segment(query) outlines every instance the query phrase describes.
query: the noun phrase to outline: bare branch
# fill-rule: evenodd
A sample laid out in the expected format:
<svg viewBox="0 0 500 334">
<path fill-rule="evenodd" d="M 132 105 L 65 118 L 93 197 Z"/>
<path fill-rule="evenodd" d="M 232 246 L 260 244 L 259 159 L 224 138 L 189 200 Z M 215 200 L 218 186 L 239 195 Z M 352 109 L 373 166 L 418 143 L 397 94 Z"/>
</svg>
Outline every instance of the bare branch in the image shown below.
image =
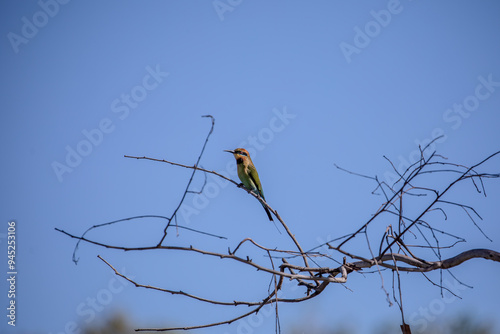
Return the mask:
<svg viewBox="0 0 500 334">
<path fill-rule="evenodd" d="M 457 201 L 445 198 L 457 184 L 470 179 L 475 190 L 486 195 L 483 178 L 500 178 L 500 173 L 483 173 L 477 168 L 500 153 L 496 152 L 471 167 L 449 162 L 443 156 L 425 151 L 432 146 L 433 140 L 423 148 L 419 146 L 420 157 L 403 171 L 398 170 L 392 161 L 385 157 L 399 178 L 391 185 L 380 181 L 377 176 L 369 176 L 344 169 L 335 164 L 336 168 L 346 173 L 374 181 L 376 186 L 372 193 L 378 195 L 383 194 L 382 202 L 376 212 L 352 233 L 332 239 L 305 252 L 295 236 L 280 215 L 266 201 L 253 191 L 244 188 L 228 177 L 199 165 L 209 139 L 214 129 L 214 117 L 207 115 L 212 124 L 195 164 L 191 165 L 143 156 L 124 156 L 128 158 L 160 162 L 193 170 L 184 191 L 171 217 L 148 215 L 132 217 L 92 226 L 81 237 L 57 228 L 58 232 L 77 240 L 72 260 L 77 261 L 75 254 L 81 241 L 100 247 L 128 252 L 153 250 L 186 252 L 192 254 L 236 262 L 259 272 L 270 279 L 264 298 L 256 301 L 222 301 L 199 296 L 177 289 L 163 288 L 137 282 L 121 273 L 102 257 L 98 256 L 115 274 L 137 287 L 180 296 L 206 303 L 225 306 L 243 306 L 252 308 L 234 318 L 207 324 L 172 328 L 142 328 L 135 331 L 162 331 L 187 330 L 213 327 L 234 322 L 257 313 L 266 305 L 274 304 L 276 334 L 281 331 L 278 303 L 298 303 L 314 298 L 323 292 L 330 283 L 346 283 L 351 273 L 356 272 L 364 274 L 377 273 L 380 277 L 382 288 L 391 306 L 391 297 L 384 285 L 384 277 L 388 270 L 392 270 L 392 298 L 400 308 L 403 332 L 410 333 L 410 328 L 405 322 L 403 306 L 402 272 L 420 273 L 432 284 L 448 291 L 442 284 L 443 270 L 447 271 L 455 278 L 449 269 L 456 267 L 469 260 L 479 258 L 500 262 L 500 253 L 487 249 L 471 249 L 443 260 L 442 250 L 449 256 L 449 250 L 458 243 L 466 242 L 464 238 L 435 228 L 434 220 L 449 220 L 445 209 L 455 206 L 461 208 L 483 235 L 491 241 L 472 217 L 482 218 L 472 206 L 461 204 L 463 200 Z M 272 213 L 278 220 L 293 244 L 293 250 L 267 246 L 248 237 L 237 243 L 233 251 L 228 247 L 227 254 L 189 246 L 174 246 L 164 244 L 168 229 L 174 222 L 177 227 L 221 239 L 225 237 L 177 225 L 177 213 L 188 194 L 201 194 L 207 184 L 207 173 L 231 183 L 250 194 Z M 97 228 L 140 218 L 158 218 L 167 220 L 161 239 L 157 244 L 138 247 L 115 245 L 87 238 L 87 232 Z M 283 298 L 279 295 L 285 278 L 292 281 L 306 294 L 295 298 Z M 429 186 L 427 181 L 434 173 L 445 173 L 440 175 L 452 175 L 453 179 L 440 188 Z M 367 248 L 363 251 L 369 255 L 345 250 L 354 248 L 353 239 L 364 234 Z M 195 191 L 191 186 L 197 171 L 204 173 L 204 180 L 200 191 Z M 370 240 L 380 240 L 378 254 L 373 253 Z M 437 284 L 425 273 L 438 271 L 440 280 Z M 335 256 L 322 250 L 325 245 L 334 251 Z M 411 206 L 416 200 L 419 205 L 418 212 Z M 330 259 L 327 266 L 319 261 L 324 258 Z M 337 252 L 343 256 L 343 261 L 336 260 Z M 275 265 L 275 259 L 281 259 L 281 265 Z M 347 256 L 354 260 L 348 263 Z M 333 246 L 333 242 L 339 242 L 338 246 Z M 261 255 L 254 261 L 255 254 Z M 430 214 L 436 211 L 442 214 Z M 377 270 L 367 270 L 373 267 Z"/>
</svg>

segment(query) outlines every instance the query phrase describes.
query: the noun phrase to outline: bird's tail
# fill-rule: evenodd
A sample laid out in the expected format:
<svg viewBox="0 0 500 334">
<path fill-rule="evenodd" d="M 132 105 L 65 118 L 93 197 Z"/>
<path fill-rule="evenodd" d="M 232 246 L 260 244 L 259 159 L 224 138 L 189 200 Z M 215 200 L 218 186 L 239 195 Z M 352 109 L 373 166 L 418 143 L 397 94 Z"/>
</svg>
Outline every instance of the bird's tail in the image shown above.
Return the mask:
<svg viewBox="0 0 500 334">
<path fill-rule="evenodd" d="M 268 208 L 263 205 L 264 208 L 267 214 L 270 221 L 273 222 L 274 225 L 279 233 L 282 234 L 278 227 L 274 221 Z"/>
<path fill-rule="evenodd" d="M 268 208 L 263 205 L 264 208 L 267 214 L 270 221 L 274 221 L 273 220 L 272 216 Z"/>
</svg>

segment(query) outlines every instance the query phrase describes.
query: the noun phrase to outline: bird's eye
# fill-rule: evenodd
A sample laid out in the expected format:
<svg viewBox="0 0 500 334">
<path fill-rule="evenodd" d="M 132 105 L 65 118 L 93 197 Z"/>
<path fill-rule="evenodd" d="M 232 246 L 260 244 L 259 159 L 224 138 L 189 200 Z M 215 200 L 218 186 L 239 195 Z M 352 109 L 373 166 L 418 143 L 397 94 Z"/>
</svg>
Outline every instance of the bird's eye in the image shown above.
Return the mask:
<svg viewBox="0 0 500 334">
<path fill-rule="evenodd" d="M 244 155 L 242 156 L 247 156 L 247 153 L 245 152 L 240 151 L 239 154 Z"/>
</svg>

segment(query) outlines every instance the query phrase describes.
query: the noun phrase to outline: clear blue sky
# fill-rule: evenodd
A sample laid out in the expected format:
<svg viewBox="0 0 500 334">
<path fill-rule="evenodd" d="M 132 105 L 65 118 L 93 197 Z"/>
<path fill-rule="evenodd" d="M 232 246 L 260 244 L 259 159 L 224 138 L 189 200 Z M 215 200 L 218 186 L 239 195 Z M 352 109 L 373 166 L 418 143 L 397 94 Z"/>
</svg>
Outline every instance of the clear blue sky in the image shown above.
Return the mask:
<svg viewBox="0 0 500 334">
<path fill-rule="evenodd" d="M 191 172 L 163 164 L 123 158 L 125 154 L 162 158 L 193 165 L 210 125 L 201 115 L 212 114 L 217 124 L 202 161 L 203 167 L 222 172 L 235 161 L 224 150 L 242 146 L 252 149 L 269 204 L 279 211 L 305 249 L 357 229 L 377 209 L 382 199 L 369 195 L 374 185 L 336 170 L 333 163 L 359 172 L 384 177 L 392 170 L 383 155 L 400 165 L 409 160 L 419 144 L 443 133 L 446 137 L 435 148 L 454 163 L 473 164 L 500 148 L 500 4 L 496 1 L 367 1 L 352 3 L 332 1 L 85 1 L 40 0 L 28 2 L 4 1 L 0 12 L 1 52 L 1 186 L 0 237 L 2 270 L 6 276 L 6 245 L 7 221 L 17 221 L 17 325 L 14 330 L 6 324 L 7 281 L 0 282 L 1 333 L 67 333 L 97 323 L 116 311 L 126 312 L 137 326 L 193 325 L 222 320 L 246 310 L 207 305 L 184 298 L 136 288 L 118 279 L 96 256 L 100 255 L 141 282 L 224 300 L 260 299 L 266 295 L 268 278 L 241 265 L 175 252 L 123 253 L 82 244 L 77 267 L 70 261 L 75 242 L 53 230 L 57 227 L 78 234 L 95 224 L 142 214 L 171 215 Z M 180 219 L 181 224 L 229 237 L 227 242 L 183 231 L 167 236 L 167 244 L 191 245 L 224 251 L 247 236 L 266 246 L 292 247 L 284 235 L 279 235 L 255 200 L 233 186 L 214 186 L 208 203 L 189 195 L 185 205 L 200 208 L 196 214 Z M 279 305 L 283 330 L 312 319 L 319 326 L 334 328 L 348 321 L 357 333 L 370 333 L 381 322 L 400 322 L 398 307 L 388 307 L 377 275 L 351 275 L 346 287 L 332 285 L 318 299 L 298 305 Z M 421 309 L 433 309 L 429 317 L 451 318 L 466 311 L 481 319 L 497 318 L 500 307 L 499 263 L 475 259 L 452 271 L 473 289 L 450 286 L 462 299 L 440 300 L 440 291 L 419 275 L 403 275 L 405 313 L 416 321 L 424 319 Z M 446 258 L 466 249 L 482 247 L 500 250 L 499 204 L 500 182 L 488 180 L 486 199 L 465 187 L 453 194 L 478 209 L 484 220 L 477 222 L 494 242 L 490 242 L 459 212 L 442 227 L 465 237 L 469 241 L 443 253 Z M 108 228 L 88 234 L 97 240 L 128 245 L 154 244 L 160 238 L 163 221 L 147 220 Z M 255 333 L 270 333 L 275 328 L 272 314 L 248 324 Z M 238 333 L 238 323 L 199 333 Z M 360 241 L 350 250 L 368 255 Z M 498 173 L 499 159 L 489 164 L 489 171 Z M 203 180 L 200 174 L 195 181 L 198 188 Z M 390 274 L 385 282 L 390 289 Z"/>
</svg>

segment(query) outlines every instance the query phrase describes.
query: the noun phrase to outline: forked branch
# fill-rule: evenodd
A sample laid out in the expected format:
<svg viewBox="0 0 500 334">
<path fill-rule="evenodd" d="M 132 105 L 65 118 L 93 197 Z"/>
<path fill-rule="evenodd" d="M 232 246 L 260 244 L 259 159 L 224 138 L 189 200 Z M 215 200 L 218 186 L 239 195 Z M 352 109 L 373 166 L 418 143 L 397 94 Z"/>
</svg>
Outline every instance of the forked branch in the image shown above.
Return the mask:
<svg viewBox="0 0 500 334">
<path fill-rule="evenodd" d="M 399 177 L 394 184 L 381 183 L 377 176 L 368 176 L 336 166 L 337 168 L 350 174 L 372 180 L 377 184 L 373 194 L 382 193 L 383 200 L 378 210 L 352 233 L 326 242 L 308 251 L 304 251 L 298 240 L 276 210 L 253 192 L 240 187 L 265 206 L 278 220 L 293 244 L 293 249 L 279 249 L 274 246 L 267 246 L 250 238 L 246 238 L 234 244 L 234 248 L 226 253 L 189 246 L 175 246 L 166 244 L 165 239 L 169 228 L 174 221 L 178 228 L 192 229 L 177 225 L 177 213 L 187 196 L 195 196 L 203 192 L 204 186 L 200 192 L 194 192 L 191 185 L 196 172 L 202 172 L 205 176 L 211 174 L 237 186 L 237 182 L 218 172 L 200 167 L 199 164 L 214 128 L 214 118 L 208 115 L 213 122 L 197 160 L 194 164 L 183 164 L 159 158 L 125 155 L 126 158 L 158 162 L 193 170 L 178 204 L 170 216 L 148 215 L 127 218 L 92 226 L 81 237 L 57 228 L 60 233 L 77 240 L 77 245 L 82 242 L 109 249 L 125 251 L 151 251 L 182 252 L 199 256 L 205 256 L 238 263 L 268 276 L 272 285 L 261 299 L 256 301 L 224 301 L 189 293 L 184 290 L 158 287 L 136 281 L 120 272 L 102 256 L 98 256 L 114 273 L 136 287 L 181 296 L 201 302 L 225 306 L 244 306 L 252 308 L 236 317 L 207 324 L 170 328 L 141 328 L 136 331 L 164 331 L 197 329 L 229 324 L 259 312 L 266 305 L 275 304 L 276 321 L 276 332 L 280 331 L 277 303 L 298 303 L 314 298 L 323 292 L 330 283 L 347 283 L 351 274 L 358 272 L 368 273 L 377 271 L 383 283 L 383 271 L 392 271 L 393 291 L 392 298 L 400 308 L 404 333 L 410 333 L 410 327 L 405 324 L 400 272 L 421 273 L 448 271 L 453 268 L 471 259 L 481 258 L 500 263 L 500 253 L 487 249 L 470 249 L 444 259 L 441 252 L 449 252 L 456 244 L 465 242 L 464 238 L 436 228 L 435 222 L 449 219 L 446 210 L 450 207 L 461 207 L 478 229 L 489 239 L 472 217 L 481 217 L 474 208 L 449 198 L 450 190 L 463 181 L 471 181 L 476 191 L 487 195 L 483 179 L 499 178 L 500 174 L 479 172 L 480 167 L 488 161 L 500 155 L 499 150 L 471 167 L 449 162 L 435 152 L 428 153 L 430 144 L 420 150 L 420 159 L 412 164 L 403 172 L 397 171 L 393 163 L 387 159 Z M 158 244 L 131 247 L 100 242 L 87 237 L 87 232 L 102 226 L 118 225 L 121 221 L 160 218 L 166 223 Z M 438 172 L 455 177 L 443 188 L 430 187 L 424 182 L 428 176 Z M 294 282 L 305 294 L 290 298 L 283 298 L 282 291 L 284 279 Z M 407 208 L 416 199 L 424 199 L 428 201 L 416 215 L 409 217 Z M 352 249 L 353 240 L 361 234 L 365 239 L 366 249 L 347 250 L 348 245 Z M 381 241 L 372 250 L 369 234 Z M 209 233 L 195 230 L 200 233 L 220 239 L 224 237 Z M 412 244 L 406 243 L 407 235 L 412 237 Z M 425 277 L 433 284 L 443 288 L 442 282 L 438 284 Z M 382 229 L 374 222 L 381 222 L 385 224 Z M 281 259 L 281 265 L 275 265 L 275 259 Z M 430 258 L 428 254 L 429 248 L 435 256 Z M 320 266 L 319 261 L 328 263 Z M 368 271 L 372 266 L 378 269 Z M 389 293 L 385 291 L 390 304 Z"/>
</svg>

